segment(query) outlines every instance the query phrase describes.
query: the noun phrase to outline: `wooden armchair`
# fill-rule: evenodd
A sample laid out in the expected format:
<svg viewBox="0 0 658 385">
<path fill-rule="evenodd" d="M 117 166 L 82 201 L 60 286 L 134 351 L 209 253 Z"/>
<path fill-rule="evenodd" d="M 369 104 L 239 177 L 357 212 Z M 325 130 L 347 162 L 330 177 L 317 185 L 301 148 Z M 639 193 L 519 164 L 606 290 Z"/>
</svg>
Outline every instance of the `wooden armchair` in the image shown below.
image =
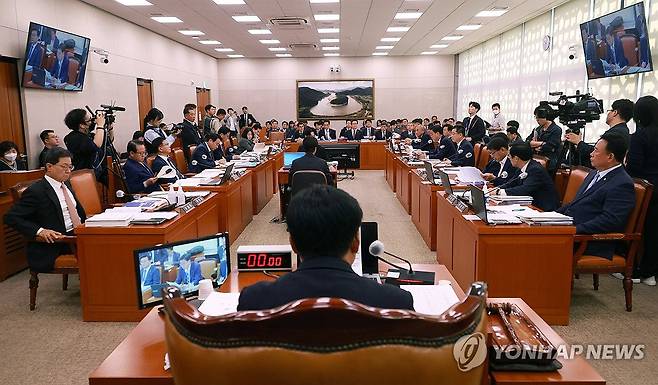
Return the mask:
<svg viewBox="0 0 658 385">
<path fill-rule="evenodd" d="M 71 173 L 70 180 L 71 186 L 78 200 L 84 209 L 87 216 L 88 217 L 102 212 L 103 210 L 101 199 L 96 188 L 97 183 L 94 171 L 90 169 L 75 170 Z"/>
<path fill-rule="evenodd" d="M 414 384 L 455 384 L 470 385 L 481 384 L 486 364 L 480 364 L 469 370 L 463 366 L 464 362 L 455 359 L 453 348 L 461 337 L 468 336 L 476 343 L 469 352 L 487 354 L 484 334 L 486 325 L 486 283 L 474 283 L 471 287 L 468 297 L 439 316 L 429 316 L 406 310 L 381 309 L 338 298 L 314 298 L 297 300 L 277 308 L 261 311 L 243 311 L 221 316 L 205 316 L 182 298 L 177 288 L 167 288 L 164 297 L 165 317 L 165 337 L 174 383 L 216 385 L 233 384 L 249 385 L 266 383 L 295 385 L 318 384 L 372 384 L 383 385 L 407 383 L 412 379 Z M 217 375 L 217 367 L 222 367 L 221 375 Z M 475 354 L 463 361 L 480 356 Z"/>
<path fill-rule="evenodd" d="M 537 155 L 533 155 L 533 159 L 539 163 L 546 169 L 547 169 L 549 162 L 549 158 L 545 156 Z"/>
<path fill-rule="evenodd" d="M 581 166 L 575 166 L 577 167 L 572 167 L 568 175 L 566 186 L 564 192 L 562 196 L 562 205 L 567 204 L 571 202 L 575 197 L 582 184 L 587 176 L 592 170 L 588 168 Z"/>
<path fill-rule="evenodd" d="M 76 236 L 63 236 L 55 242 L 59 243 L 68 244 L 71 250 L 70 254 L 59 255 L 55 261 L 54 268 L 46 274 L 62 274 L 62 290 L 67 290 L 68 286 L 68 274 L 79 274 L 77 254 L 75 249 L 76 241 Z M 29 282 L 30 296 L 30 300 L 29 307 L 31 311 L 35 310 L 36 304 L 36 298 L 39 281 L 37 272 L 30 270 L 30 278 Z M 26 182 L 22 182 L 10 188 L 11 193 L 14 201 L 19 201 L 23 193 L 32 183 L 36 182 L 36 180 Z M 38 237 L 33 240 L 29 240 L 29 242 L 43 242 L 45 241 Z"/>
<path fill-rule="evenodd" d="M 634 178 L 636 205 L 627 221 L 626 227 L 623 233 L 589 234 L 576 234 L 574 240 L 578 247 L 574 255 L 573 268 L 574 274 L 593 274 L 593 288 L 598 291 L 599 281 L 599 274 L 621 273 L 624 275 L 623 286 L 625 293 L 626 311 L 632 311 L 632 274 L 642 240 L 642 233 L 648 206 L 653 190 L 653 185 L 644 180 Z M 614 254 L 611 260 L 596 256 L 583 255 L 589 242 L 596 241 L 623 241 L 628 245 L 628 250 L 625 255 Z"/>
<path fill-rule="evenodd" d="M 484 171 L 491 158 L 491 156 L 486 146 L 482 146 L 482 148 L 481 148 L 475 165 L 480 171 Z M 475 144 L 478 145 L 480 144 Z"/>
<path fill-rule="evenodd" d="M 484 145 L 480 143 L 475 143 L 473 146 L 474 164 L 477 168 L 477 166 L 479 163 Z"/>
</svg>

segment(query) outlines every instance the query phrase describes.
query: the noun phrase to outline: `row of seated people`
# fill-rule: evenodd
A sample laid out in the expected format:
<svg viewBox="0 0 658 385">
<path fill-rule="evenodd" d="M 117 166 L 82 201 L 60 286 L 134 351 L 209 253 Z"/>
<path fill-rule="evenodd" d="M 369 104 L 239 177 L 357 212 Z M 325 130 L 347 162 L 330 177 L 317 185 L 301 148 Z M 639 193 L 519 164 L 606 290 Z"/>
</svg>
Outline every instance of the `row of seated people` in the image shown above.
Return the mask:
<svg viewBox="0 0 658 385">
<path fill-rule="evenodd" d="M 286 140 L 296 140 L 305 138 L 305 129 L 311 129 L 318 140 L 323 141 L 330 141 L 339 139 L 343 139 L 351 141 L 359 141 L 364 139 L 373 140 L 386 140 L 392 138 L 393 132 L 388 124 L 373 128 L 372 119 L 365 119 L 362 127 L 359 127 L 359 120 L 349 120 L 345 127 L 341 129 L 338 133 L 336 129 L 330 128 L 330 120 L 322 120 L 315 122 L 314 127 L 311 128 L 303 121 L 299 121 L 295 127 L 289 128 L 285 131 L 284 136 Z"/>
</svg>

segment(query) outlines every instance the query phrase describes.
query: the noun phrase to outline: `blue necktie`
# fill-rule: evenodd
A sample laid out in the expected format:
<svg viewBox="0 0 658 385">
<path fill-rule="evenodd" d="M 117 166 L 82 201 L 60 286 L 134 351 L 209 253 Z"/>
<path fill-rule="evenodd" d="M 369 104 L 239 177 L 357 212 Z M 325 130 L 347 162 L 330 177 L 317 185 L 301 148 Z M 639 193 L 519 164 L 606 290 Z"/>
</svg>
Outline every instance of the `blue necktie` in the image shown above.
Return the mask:
<svg viewBox="0 0 658 385">
<path fill-rule="evenodd" d="M 588 186 L 587 187 L 585 191 L 588 191 L 591 187 L 597 183 L 600 177 L 600 173 L 598 171 L 595 175 L 595 176 Z"/>
</svg>

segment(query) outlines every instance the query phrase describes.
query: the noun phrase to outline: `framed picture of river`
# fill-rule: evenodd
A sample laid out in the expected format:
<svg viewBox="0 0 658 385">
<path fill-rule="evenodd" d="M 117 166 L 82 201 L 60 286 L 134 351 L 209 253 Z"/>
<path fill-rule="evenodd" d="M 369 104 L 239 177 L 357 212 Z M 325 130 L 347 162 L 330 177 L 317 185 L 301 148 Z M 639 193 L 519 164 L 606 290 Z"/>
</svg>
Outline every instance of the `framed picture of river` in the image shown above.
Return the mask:
<svg viewBox="0 0 658 385">
<path fill-rule="evenodd" d="M 363 119 L 374 119 L 374 80 L 370 80 L 339 80 L 335 81 L 301 80 L 297 81 L 297 118 L 309 120 L 326 119 L 330 120 Z"/>
</svg>

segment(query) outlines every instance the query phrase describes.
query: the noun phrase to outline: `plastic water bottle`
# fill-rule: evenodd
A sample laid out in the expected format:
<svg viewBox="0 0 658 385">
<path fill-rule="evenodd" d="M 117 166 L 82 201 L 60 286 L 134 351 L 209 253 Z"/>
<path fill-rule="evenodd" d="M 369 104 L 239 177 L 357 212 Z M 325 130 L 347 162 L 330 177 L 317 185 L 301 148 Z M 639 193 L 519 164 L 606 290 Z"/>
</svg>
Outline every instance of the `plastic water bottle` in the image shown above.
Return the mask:
<svg viewBox="0 0 658 385">
<path fill-rule="evenodd" d="M 181 186 L 179 186 L 176 196 L 177 203 L 176 201 L 177 206 L 181 206 L 185 204 L 185 195 L 183 190 Z"/>
<path fill-rule="evenodd" d="M 169 186 L 169 189 L 167 193 L 167 200 L 169 203 L 170 204 L 176 204 L 177 202 L 177 195 L 175 190 L 174 189 L 173 183 L 172 182 Z"/>
</svg>

